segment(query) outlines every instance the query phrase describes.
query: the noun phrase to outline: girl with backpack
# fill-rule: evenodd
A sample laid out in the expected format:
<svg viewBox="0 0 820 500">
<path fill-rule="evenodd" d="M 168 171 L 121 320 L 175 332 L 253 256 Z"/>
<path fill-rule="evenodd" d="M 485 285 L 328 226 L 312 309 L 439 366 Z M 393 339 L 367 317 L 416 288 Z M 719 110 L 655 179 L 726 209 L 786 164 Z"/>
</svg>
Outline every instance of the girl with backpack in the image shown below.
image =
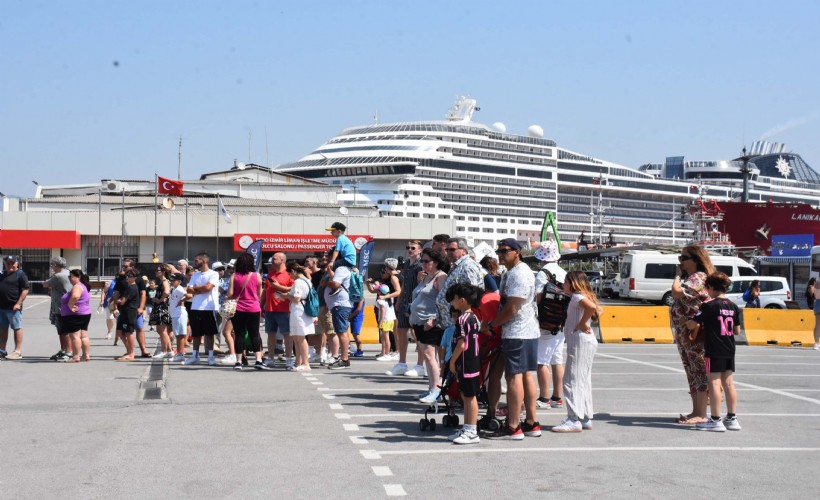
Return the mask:
<svg viewBox="0 0 820 500">
<path fill-rule="evenodd" d="M 289 357 L 285 370 L 292 371 L 307 371 L 311 369 L 309 363 L 309 350 L 306 336 L 315 334 L 314 321 L 315 317 L 308 314 L 311 304 L 308 300 L 311 296 L 312 284 L 306 275 L 305 268 L 296 262 L 292 261 L 287 264 L 286 269 L 288 273 L 293 280 L 293 284 L 287 298 L 290 302 L 290 335 L 293 342 L 295 354 L 295 365 Z M 318 306 L 318 299 L 316 305 Z"/>
</svg>

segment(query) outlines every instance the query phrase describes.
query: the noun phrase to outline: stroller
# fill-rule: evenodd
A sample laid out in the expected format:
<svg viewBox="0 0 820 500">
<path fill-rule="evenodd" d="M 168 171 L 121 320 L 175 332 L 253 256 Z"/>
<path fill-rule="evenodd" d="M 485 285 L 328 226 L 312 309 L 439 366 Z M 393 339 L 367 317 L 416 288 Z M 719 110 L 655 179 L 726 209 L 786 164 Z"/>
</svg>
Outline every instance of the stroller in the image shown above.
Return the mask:
<svg viewBox="0 0 820 500">
<path fill-rule="evenodd" d="M 455 414 L 456 408 L 456 402 L 461 403 L 461 395 L 456 374 L 449 371 L 449 357 L 445 360 L 440 389 L 440 399 L 426 408 L 423 418 L 419 420 L 419 428 L 423 431 L 435 431 L 437 426 L 435 418 L 430 418 L 430 414 L 439 414 L 439 407 L 443 406 L 445 413 L 441 419 L 441 424 L 445 427 L 458 427 L 460 418 Z M 481 363 L 480 377 L 481 385 L 481 392 L 478 397 L 479 407 L 486 407 L 488 402 L 486 383 L 495 362 L 499 359 L 501 351 L 501 336 L 499 332 L 491 335 L 480 335 L 479 344 Z M 496 422 L 500 427 L 500 423 Z"/>
</svg>

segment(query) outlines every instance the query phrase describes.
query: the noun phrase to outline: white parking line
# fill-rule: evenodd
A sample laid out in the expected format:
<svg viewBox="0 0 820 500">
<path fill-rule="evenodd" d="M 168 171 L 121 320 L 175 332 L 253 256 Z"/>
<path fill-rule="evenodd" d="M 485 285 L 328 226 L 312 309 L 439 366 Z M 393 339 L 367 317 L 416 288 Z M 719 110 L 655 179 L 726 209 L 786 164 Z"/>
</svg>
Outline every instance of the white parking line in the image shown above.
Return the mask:
<svg viewBox="0 0 820 500">
<path fill-rule="evenodd" d="M 327 399 L 331 400 L 336 398 L 336 396 L 331 394 L 322 394 L 322 396 L 326 399 Z"/>
<path fill-rule="evenodd" d="M 762 390 L 783 396 L 820 405 L 820 400 L 796 394 L 781 390 L 768 388 L 735 380 L 735 385 L 739 387 L 753 388 Z M 614 359 L 632 361 L 633 363 L 668 370 L 677 373 L 683 373 L 684 369 L 674 368 L 647 362 L 634 360 L 611 355 L 604 355 L 602 356 Z M 749 374 L 743 373 L 744 378 L 750 375 L 757 376 L 782 377 L 790 376 L 801 377 L 820 377 L 820 375 L 798 375 L 776 374 Z"/>
<path fill-rule="evenodd" d="M 381 477 L 393 476 L 393 474 L 389 467 L 385 466 L 372 466 L 373 471 L 376 476 Z"/>
<path fill-rule="evenodd" d="M 351 432 L 355 432 L 359 430 L 359 426 L 356 424 L 343 424 L 345 431 Z"/>
<path fill-rule="evenodd" d="M 407 494 L 403 488 L 401 484 L 384 484 L 385 491 L 388 496 L 406 496 Z"/>
<path fill-rule="evenodd" d="M 313 385 L 318 385 L 316 386 L 324 385 L 323 382 L 315 381 L 314 381 L 309 382 Z"/>
<path fill-rule="evenodd" d="M 365 459 L 378 460 L 386 456 L 444 454 L 519 453 L 582 452 L 580 453 L 597 452 L 694 452 L 698 453 L 707 452 L 723 452 L 727 451 L 748 452 L 807 452 L 814 453 L 820 451 L 820 447 L 744 447 L 714 446 L 712 447 L 576 447 L 492 448 L 464 448 L 444 447 L 433 449 L 397 450 L 380 451 L 374 450 L 359 450 Z"/>
<path fill-rule="evenodd" d="M 329 404 L 330 409 L 333 410 L 342 410 L 344 405 L 336 403 L 331 403 L 333 404 Z"/>
<path fill-rule="evenodd" d="M 36 307 L 45 303 L 50 303 L 50 299 L 48 299 L 46 300 L 40 301 L 32 304 L 23 308 L 23 311 L 31 309 L 31 308 Z"/>
<path fill-rule="evenodd" d="M 345 413 L 335 413 L 334 416 L 338 419 L 350 419 L 351 417 L 349 414 Z"/>
<path fill-rule="evenodd" d="M 349 436 L 349 438 L 353 444 L 361 445 L 368 444 L 368 441 L 362 436 Z"/>
</svg>

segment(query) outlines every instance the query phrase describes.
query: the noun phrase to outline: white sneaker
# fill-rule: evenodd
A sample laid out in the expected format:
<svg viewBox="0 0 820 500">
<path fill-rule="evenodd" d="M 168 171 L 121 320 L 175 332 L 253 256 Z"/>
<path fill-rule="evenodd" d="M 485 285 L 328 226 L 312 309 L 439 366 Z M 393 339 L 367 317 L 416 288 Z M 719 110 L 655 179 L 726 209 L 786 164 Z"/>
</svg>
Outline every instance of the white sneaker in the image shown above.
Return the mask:
<svg viewBox="0 0 820 500">
<path fill-rule="evenodd" d="M 396 361 L 397 361 L 401 358 L 400 357 L 399 353 L 394 351 L 394 352 L 389 353 L 390 359 Z"/>
<path fill-rule="evenodd" d="M 404 376 L 413 378 L 424 377 L 424 367 L 417 365 L 408 369 L 404 374 Z"/>
<path fill-rule="evenodd" d="M 820 350 L 820 343 L 815 343 L 813 347 L 813 350 Z"/>
<path fill-rule="evenodd" d="M 586 419 L 581 422 L 581 426 L 582 430 L 592 430 L 593 428 L 592 422 L 591 419 Z"/>
<path fill-rule="evenodd" d="M 393 359 L 391 355 L 390 353 L 376 356 L 376 361 L 392 361 Z"/>
<path fill-rule="evenodd" d="M 321 360 L 321 356 L 315 353 L 311 355 L 310 354 L 308 362 L 311 363 L 320 363 L 322 359 Z"/>
<path fill-rule="evenodd" d="M 433 404 L 438 398 L 440 394 L 440 390 L 436 389 L 432 389 L 425 397 L 419 399 L 419 402 L 426 404 Z"/>
<path fill-rule="evenodd" d="M 716 432 L 725 432 L 726 428 L 721 418 L 715 419 L 710 418 L 705 422 L 699 423 L 695 426 L 697 430 L 700 430 Z"/>
<path fill-rule="evenodd" d="M 397 363 L 389 370 L 385 374 L 392 376 L 400 376 L 405 374 L 408 370 L 407 364 L 402 363 Z"/>
<path fill-rule="evenodd" d="M 480 442 L 480 439 L 477 433 L 472 431 L 462 430 L 460 434 L 456 438 L 452 440 L 453 444 L 476 444 Z"/>
<path fill-rule="evenodd" d="M 309 358 L 310 358 L 316 355 L 316 350 L 314 346 L 309 346 Z"/>
<path fill-rule="evenodd" d="M 174 356 L 172 360 L 174 362 L 180 362 L 180 363 L 185 361 L 185 357 L 183 354 L 179 354 L 175 356 Z"/>
<path fill-rule="evenodd" d="M 724 425 L 727 430 L 738 431 L 742 429 L 736 416 L 732 416 L 734 417 L 724 419 L 723 421 Z"/>
<path fill-rule="evenodd" d="M 208 365 L 211 366 L 216 366 L 217 364 L 216 359 L 213 357 L 209 357 L 208 360 Z"/>
<path fill-rule="evenodd" d="M 198 356 L 192 356 L 185 360 L 183 364 L 187 366 L 199 364 L 200 362 L 200 357 Z"/>
<path fill-rule="evenodd" d="M 222 360 L 218 364 L 231 366 L 236 363 L 236 355 L 234 354 L 230 354 L 221 359 Z"/>
<path fill-rule="evenodd" d="M 449 435 L 447 439 L 452 442 L 453 441 L 458 437 L 459 437 L 463 430 L 463 427 L 462 427 L 458 429 L 453 433 L 454 434 Z"/>
<path fill-rule="evenodd" d="M 557 426 L 552 427 L 551 431 L 558 433 L 573 433 L 582 431 L 582 426 L 581 422 L 577 420 L 565 419 L 562 423 Z"/>
</svg>

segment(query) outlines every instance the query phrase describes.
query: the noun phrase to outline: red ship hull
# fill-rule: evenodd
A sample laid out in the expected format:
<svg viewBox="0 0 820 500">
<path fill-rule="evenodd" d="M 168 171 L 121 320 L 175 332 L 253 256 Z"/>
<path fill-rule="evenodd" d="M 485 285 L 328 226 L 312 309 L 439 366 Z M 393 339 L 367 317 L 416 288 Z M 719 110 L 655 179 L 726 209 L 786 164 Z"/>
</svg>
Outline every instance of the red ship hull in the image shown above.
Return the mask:
<svg viewBox="0 0 820 500">
<path fill-rule="evenodd" d="M 751 203 L 733 202 L 721 202 L 720 206 L 724 213 L 723 222 L 723 231 L 728 233 L 733 244 L 740 249 L 747 249 L 751 247 L 757 247 L 760 254 L 769 256 L 772 244 L 771 237 L 781 235 L 801 235 L 810 234 L 814 235 L 814 245 L 820 244 L 820 210 L 814 208 L 807 204 L 797 203 L 782 203 L 760 202 Z"/>
</svg>

